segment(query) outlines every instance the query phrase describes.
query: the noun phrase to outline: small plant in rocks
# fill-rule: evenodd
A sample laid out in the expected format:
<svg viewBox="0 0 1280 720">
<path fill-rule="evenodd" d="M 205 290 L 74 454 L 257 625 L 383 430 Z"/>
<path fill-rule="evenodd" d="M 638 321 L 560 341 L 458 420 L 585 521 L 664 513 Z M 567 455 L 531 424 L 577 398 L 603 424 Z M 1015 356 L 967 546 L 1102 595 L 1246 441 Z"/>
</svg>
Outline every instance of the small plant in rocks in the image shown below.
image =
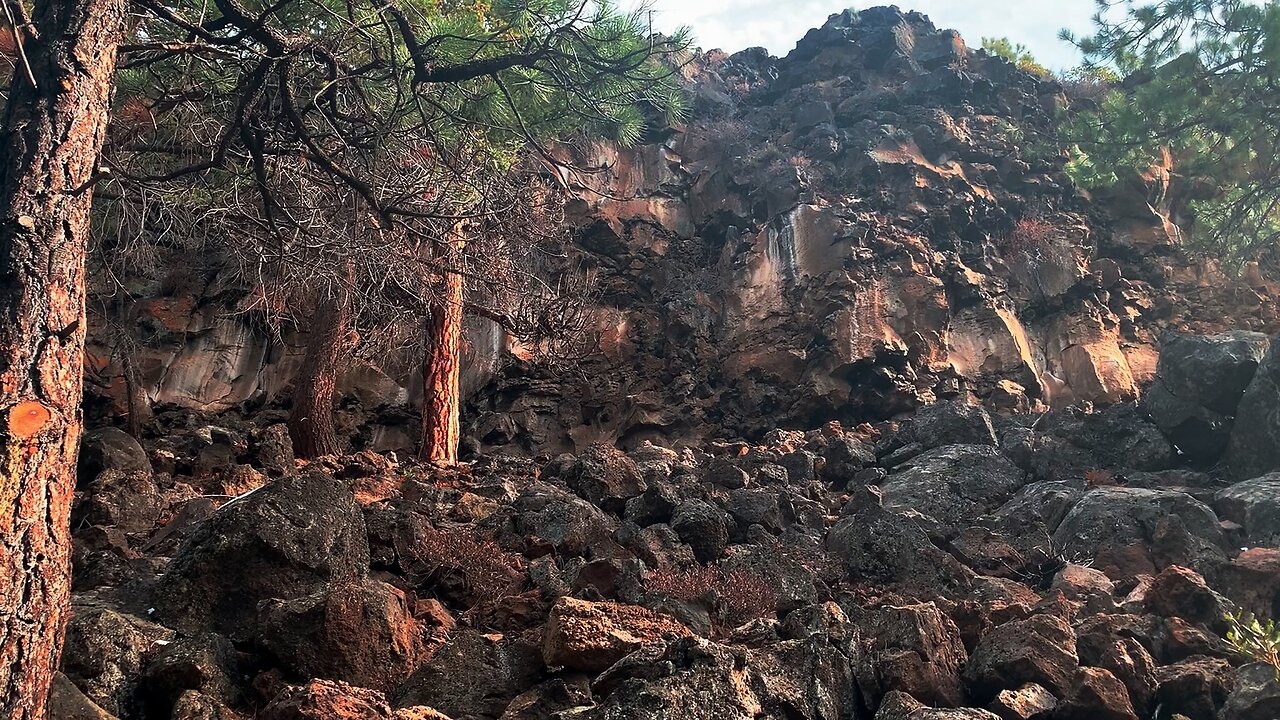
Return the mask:
<svg viewBox="0 0 1280 720">
<path fill-rule="evenodd" d="M 1275 620 L 1261 620 L 1251 613 L 1242 611 L 1226 615 L 1229 627 L 1226 637 L 1227 641 L 1240 656 L 1249 660 L 1268 664 L 1276 668 L 1277 680 L 1280 681 L 1280 629 Z"/>
</svg>

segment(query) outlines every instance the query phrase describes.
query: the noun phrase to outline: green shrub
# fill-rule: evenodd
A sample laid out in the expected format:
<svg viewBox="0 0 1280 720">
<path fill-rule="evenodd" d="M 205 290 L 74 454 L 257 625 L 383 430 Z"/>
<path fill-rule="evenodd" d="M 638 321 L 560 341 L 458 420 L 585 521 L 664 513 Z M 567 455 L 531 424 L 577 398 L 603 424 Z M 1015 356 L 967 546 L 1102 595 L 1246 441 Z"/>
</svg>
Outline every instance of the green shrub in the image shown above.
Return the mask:
<svg viewBox="0 0 1280 720">
<path fill-rule="evenodd" d="M 1261 621 L 1251 613 L 1241 612 L 1226 616 L 1230 626 L 1227 635 L 1227 640 L 1239 655 L 1252 661 L 1260 662 L 1272 665 L 1277 671 L 1277 679 L 1280 680 L 1280 628 L 1274 620 Z"/>
</svg>

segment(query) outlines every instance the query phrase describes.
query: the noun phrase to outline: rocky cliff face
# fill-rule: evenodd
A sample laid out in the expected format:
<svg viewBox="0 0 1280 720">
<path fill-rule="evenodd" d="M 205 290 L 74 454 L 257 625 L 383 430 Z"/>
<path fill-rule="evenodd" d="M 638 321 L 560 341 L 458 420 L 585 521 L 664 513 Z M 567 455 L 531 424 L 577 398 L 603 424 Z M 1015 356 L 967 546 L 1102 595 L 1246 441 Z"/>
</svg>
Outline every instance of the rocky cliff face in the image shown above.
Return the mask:
<svg viewBox="0 0 1280 720">
<path fill-rule="evenodd" d="M 1280 686 L 1273 668 L 1229 647 L 1227 612 L 1280 616 L 1280 365 L 1273 286 L 1260 266 L 1236 281 L 1180 255 L 1165 203 L 1168 178 L 1157 171 L 1122 194 L 1094 200 L 1075 193 L 1034 138 L 1051 136 L 1061 88 L 968 48 L 918 15 L 882 9 L 837 15 L 780 61 L 755 52 L 703 55 L 687 72 L 696 107 L 688 125 L 662 130 L 631 151 L 595 144 L 562 149 L 587 167 L 570 211 L 599 288 L 600 354 L 569 371 L 523 364 L 491 326 L 471 328 L 469 463 L 447 466 L 401 463 L 390 450 L 410 446 L 412 387 L 397 381 L 395 363 L 351 369 L 337 423 L 358 453 L 297 462 L 282 420 L 295 352 L 233 313 L 236 294 L 212 277 L 139 284 L 120 314 L 136 325 L 132 388 L 158 405 L 136 439 L 116 426 L 130 391 L 113 359 L 102 352 L 74 507 L 74 608 L 51 718 L 214 720 L 782 720 L 1273 720 L 1280 715 Z"/>
<path fill-rule="evenodd" d="M 1277 324 L 1271 285 L 1258 270 L 1238 281 L 1179 255 L 1175 227 L 1164 218 L 1167 172 L 1097 202 L 1071 188 L 1054 148 L 1054 114 L 1068 101 L 1059 85 L 968 47 L 954 32 L 938 30 L 923 15 L 882 8 L 836 15 L 780 60 L 756 50 L 701 55 L 684 69 L 694 106 L 687 124 L 655 131 L 636 149 L 590 143 L 562 150 L 583 167 L 570 211 L 586 264 L 599 278 L 602 299 L 595 315 L 602 354 L 567 372 L 528 367 L 513 359 L 495 328 L 477 322 L 469 344 L 470 447 L 541 452 L 578 448 L 600 441 L 631 447 L 646 439 L 692 441 L 700 437 L 758 437 L 768 429 L 887 418 L 969 390 L 1002 410 L 1130 400 L 1153 377 L 1159 329 L 1275 331 Z M 281 397 L 293 374 L 295 351 L 232 313 L 216 279 L 175 283 L 172 278 L 140 293 L 124 314 L 144 340 L 135 376 L 150 401 L 214 410 Z M 416 391 L 393 367 L 361 366 L 348 379 L 349 404 L 404 406 Z M 396 448 L 409 442 L 393 411 L 375 417 L 363 433 L 379 447 Z M 104 392 L 121 408 L 126 393 L 118 369 L 103 351 Z"/>
<path fill-rule="evenodd" d="M 1155 175 L 1129 193 L 1096 202 L 1073 190 L 1053 152 L 1054 114 L 1068 101 L 1060 86 L 967 46 L 954 32 L 938 30 L 922 15 L 882 8 L 834 16 L 781 60 L 756 51 L 702 56 L 688 73 L 695 106 L 690 122 L 632 151 L 597 144 L 576 149 L 576 159 L 594 169 L 573 209 L 585 247 L 602 274 L 607 308 L 600 318 L 609 362 L 593 365 L 588 374 L 609 382 L 585 384 L 531 383 L 521 368 L 494 383 L 499 392 L 478 399 L 477 440 L 504 447 L 527 437 L 551 445 L 681 438 L 703 434 L 755 437 L 772 427 L 811 427 L 830 419 L 881 419 L 969 391 L 1002 408 L 1112 403 L 1131 398 L 1153 377 L 1159 329 L 1274 329 L 1277 320 L 1266 281 L 1237 282 L 1178 255 L 1175 228 L 1161 215 L 1165 180 Z"/>
</svg>

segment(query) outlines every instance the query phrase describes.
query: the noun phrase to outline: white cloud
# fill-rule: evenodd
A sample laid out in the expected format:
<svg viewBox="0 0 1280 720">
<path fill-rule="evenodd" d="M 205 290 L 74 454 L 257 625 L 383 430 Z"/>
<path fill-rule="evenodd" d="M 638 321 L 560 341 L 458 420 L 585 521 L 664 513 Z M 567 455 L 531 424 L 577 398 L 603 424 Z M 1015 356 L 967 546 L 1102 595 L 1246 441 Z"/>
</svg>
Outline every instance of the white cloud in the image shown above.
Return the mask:
<svg viewBox="0 0 1280 720">
<path fill-rule="evenodd" d="M 683 24 L 693 28 L 698 44 L 705 49 L 720 48 L 731 52 L 753 46 L 766 46 L 774 55 L 785 55 L 810 28 L 819 26 L 832 14 L 841 10 L 840 1 L 818 0 L 651 0 L 655 28 L 667 31 Z M 912 9 L 925 13 L 939 27 L 957 29 L 970 45 L 977 46 L 982 36 L 1004 36 L 1028 46 L 1042 63 L 1056 69 L 1070 68 L 1078 63 L 1078 56 L 1073 47 L 1057 39 L 1058 31 L 1064 27 L 1087 33 L 1096 6 L 1094 0 L 915 0 L 897 3 L 905 10 Z M 855 2 L 858 9 L 886 3 L 881 2 Z"/>
</svg>

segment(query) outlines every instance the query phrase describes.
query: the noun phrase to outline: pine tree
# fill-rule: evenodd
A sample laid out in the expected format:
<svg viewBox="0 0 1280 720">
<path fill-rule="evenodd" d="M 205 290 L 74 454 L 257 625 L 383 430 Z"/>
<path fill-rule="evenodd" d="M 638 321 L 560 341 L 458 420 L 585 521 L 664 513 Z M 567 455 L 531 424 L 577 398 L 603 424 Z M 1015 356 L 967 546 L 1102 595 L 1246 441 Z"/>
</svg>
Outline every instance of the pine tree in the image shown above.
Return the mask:
<svg viewBox="0 0 1280 720">
<path fill-rule="evenodd" d="M 584 131 L 628 144 L 639 141 L 650 118 L 672 121 L 682 112 L 682 96 L 674 81 L 680 56 L 690 44 L 687 35 L 652 37 L 642 12 L 621 12 L 612 3 L 577 0 L 496 0 L 492 2 L 287 0 L 248 8 L 233 0 L 216 0 L 210 13 L 204 0 L 135 0 L 151 9 L 126 52 L 121 78 L 133 124 L 119 123 L 105 154 L 126 197 L 139 188 L 163 193 L 190 208 L 193 224 L 217 227 L 202 234 L 225 242 L 245 276 L 274 284 L 265 294 L 286 297 L 317 321 L 340 318 L 358 328 L 373 309 L 383 314 L 379 322 L 403 322 L 410 312 L 428 318 L 422 375 L 427 382 L 423 429 L 423 457 L 456 460 L 460 318 L 466 305 L 491 292 L 495 279 L 519 276 L 478 256 L 495 245 L 466 236 L 474 228 L 492 232 L 492 215 L 536 215 L 503 179 L 531 154 L 553 175 L 573 172 L 543 148 L 548 141 Z M 350 336 L 339 327 L 311 328 L 290 427 L 303 455 L 334 452 L 338 445 L 328 413 L 345 350 L 335 346 Z M 489 312 L 489 316 L 513 321 L 511 313 Z M 522 247 L 513 230 L 509 247 Z"/>
<path fill-rule="evenodd" d="M 1257 4 L 1243 0 L 1169 0 L 1128 8 L 1122 17 L 1111 12 L 1112 2 L 1100 1 L 1095 34 L 1081 38 L 1062 33 L 1085 53 L 1086 66 L 1114 70 L 1124 78 L 1111 93 L 1069 119 L 1065 134 L 1076 143 L 1075 156 L 1068 169 L 1079 183 L 1092 187 L 1114 184 L 1121 172 L 1147 170 L 1168 154 L 1181 181 L 1196 191 L 1190 195 L 1191 240 L 1195 248 L 1236 266 L 1280 238 L 1280 89 L 1280 3 Z"/>
</svg>

